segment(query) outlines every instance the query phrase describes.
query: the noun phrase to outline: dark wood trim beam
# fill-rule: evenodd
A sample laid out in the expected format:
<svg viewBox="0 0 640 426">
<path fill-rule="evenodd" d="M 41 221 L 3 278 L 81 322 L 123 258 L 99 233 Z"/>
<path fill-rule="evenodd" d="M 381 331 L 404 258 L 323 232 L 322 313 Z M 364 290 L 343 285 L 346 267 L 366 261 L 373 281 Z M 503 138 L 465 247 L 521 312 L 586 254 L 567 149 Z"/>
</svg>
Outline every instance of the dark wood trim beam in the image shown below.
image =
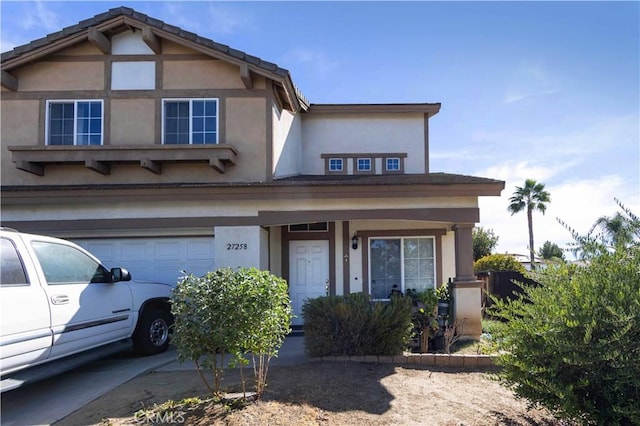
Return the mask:
<svg viewBox="0 0 640 426">
<path fill-rule="evenodd" d="M 1 85 L 7 89 L 15 92 L 16 91 L 18 90 L 18 79 L 14 76 L 6 71 L 2 70 L 1 73 Z"/>
<path fill-rule="evenodd" d="M 243 64 L 241 65 L 240 66 L 240 77 L 246 89 L 250 90 L 253 89 L 253 78 L 250 70 L 247 64 Z"/>
<path fill-rule="evenodd" d="M 101 52 L 107 55 L 111 53 L 111 42 L 103 33 L 99 31 L 94 27 L 90 27 L 88 30 L 88 41 L 93 45 L 98 48 Z"/>
<path fill-rule="evenodd" d="M 224 173 L 227 166 L 236 164 L 237 158 L 237 152 L 235 148 L 226 144 L 214 145 L 159 145 L 137 146 L 104 145 L 100 146 L 12 146 L 8 147 L 17 168 L 43 177 L 45 165 L 81 164 L 102 174 L 109 174 L 110 164 L 116 163 L 123 164 L 137 164 L 153 173 L 161 174 L 161 163 L 192 162 L 207 163 L 220 173 Z"/>
<path fill-rule="evenodd" d="M 346 114 L 369 113 L 424 113 L 433 116 L 439 112 L 441 105 L 440 103 L 428 103 L 414 104 L 409 104 L 311 104 L 308 111 L 311 113 L 324 114 Z"/>
<path fill-rule="evenodd" d="M 220 174 L 224 174 L 225 172 L 225 166 L 223 162 L 219 159 L 217 158 L 210 158 L 209 161 L 209 165 Z"/>
<path fill-rule="evenodd" d="M 44 176 L 44 166 L 35 163 L 27 162 L 29 161 L 18 160 L 16 163 L 16 168 L 39 176 Z"/>
<path fill-rule="evenodd" d="M 84 161 L 85 167 L 86 167 L 94 171 L 103 175 L 109 175 L 110 173 L 110 166 L 107 164 L 103 162 L 97 161 L 92 159 L 88 159 Z"/>
<path fill-rule="evenodd" d="M 343 296 L 351 293 L 350 287 L 351 273 L 350 269 L 351 259 L 350 222 L 346 221 L 342 221 L 342 239 L 341 243 L 343 252 Z"/>
<path fill-rule="evenodd" d="M 141 167 L 153 173 L 158 175 L 162 173 L 161 162 L 155 161 L 148 159 L 141 159 L 140 162 Z"/>
<path fill-rule="evenodd" d="M 142 39 L 153 52 L 157 54 L 162 54 L 162 43 L 159 37 L 156 36 L 151 28 L 147 26 L 142 29 Z"/>
<path fill-rule="evenodd" d="M 368 152 L 363 152 L 359 153 L 321 153 L 321 159 L 336 158 L 383 158 L 392 157 L 405 158 L 409 157 L 407 153 L 390 153 Z"/>
<path fill-rule="evenodd" d="M 479 208 L 423 208 L 421 209 L 387 209 L 355 210 L 325 210 L 303 211 L 258 211 L 261 225 L 275 225 L 293 223 L 317 222 L 331 220 L 351 221 L 356 220 L 408 220 L 450 223 L 462 222 L 473 223 L 479 222 Z"/>
</svg>

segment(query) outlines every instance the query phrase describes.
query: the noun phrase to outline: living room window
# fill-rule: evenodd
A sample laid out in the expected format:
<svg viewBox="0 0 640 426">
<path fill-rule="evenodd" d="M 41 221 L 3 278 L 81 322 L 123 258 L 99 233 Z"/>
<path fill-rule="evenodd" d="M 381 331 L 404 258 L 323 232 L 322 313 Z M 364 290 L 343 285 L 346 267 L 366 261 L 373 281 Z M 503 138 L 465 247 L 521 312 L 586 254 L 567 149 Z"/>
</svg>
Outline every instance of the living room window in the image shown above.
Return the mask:
<svg viewBox="0 0 640 426">
<path fill-rule="evenodd" d="M 403 293 L 408 289 L 414 289 L 419 292 L 429 288 L 435 288 L 435 254 L 433 237 L 413 237 L 409 238 L 372 238 L 369 243 L 370 291 L 372 299 L 388 299 L 394 285 L 398 285 Z"/>
<path fill-rule="evenodd" d="M 46 120 L 47 121 L 46 140 L 47 145 L 101 145 L 103 142 L 103 100 L 56 100 L 54 101 L 47 101 Z"/>
<path fill-rule="evenodd" d="M 218 143 L 218 99 L 165 99 L 163 102 L 163 144 L 214 144 Z"/>
</svg>

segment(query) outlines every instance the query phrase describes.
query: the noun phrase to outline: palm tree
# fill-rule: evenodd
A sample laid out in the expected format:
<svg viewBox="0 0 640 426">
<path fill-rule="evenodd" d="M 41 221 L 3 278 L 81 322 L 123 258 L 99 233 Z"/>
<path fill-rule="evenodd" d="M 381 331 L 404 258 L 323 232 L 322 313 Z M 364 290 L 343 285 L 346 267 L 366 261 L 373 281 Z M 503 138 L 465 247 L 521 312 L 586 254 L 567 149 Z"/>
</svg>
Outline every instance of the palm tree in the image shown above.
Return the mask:
<svg viewBox="0 0 640 426">
<path fill-rule="evenodd" d="M 604 232 L 603 240 L 607 242 L 612 246 L 625 246 L 633 242 L 634 238 L 634 232 L 631 220 L 630 220 L 618 211 L 611 217 L 603 216 L 597 219 L 592 228 L 592 231 L 598 227 Z"/>
<path fill-rule="evenodd" d="M 524 187 L 516 187 L 516 190 L 510 200 L 510 204 L 507 209 L 512 215 L 520 212 L 526 209 L 527 213 L 529 236 L 529 250 L 530 254 L 531 268 L 535 269 L 534 256 L 534 242 L 533 235 L 532 212 L 538 210 L 544 214 L 546 210 L 546 204 L 551 201 L 549 192 L 544 190 L 545 185 L 532 179 L 526 179 Z"/>
</svg>

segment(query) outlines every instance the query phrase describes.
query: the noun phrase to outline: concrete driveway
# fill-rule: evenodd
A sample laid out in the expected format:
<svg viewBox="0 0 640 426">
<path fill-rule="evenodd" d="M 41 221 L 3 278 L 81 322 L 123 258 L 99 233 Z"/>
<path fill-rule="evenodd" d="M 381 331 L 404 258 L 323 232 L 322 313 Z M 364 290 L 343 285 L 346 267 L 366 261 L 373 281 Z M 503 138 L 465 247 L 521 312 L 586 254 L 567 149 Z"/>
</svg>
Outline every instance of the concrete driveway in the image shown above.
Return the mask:
<svg viewBox="0 0 640 426">
<path fill-rule="evenodd" d="M 10 391 L 1 394 L 1 413 L 0 422 L 3 426 L 46 425 L 54 423 L 122 384 L 140 375 L 153 370 L 168 371 L 195 369 L 194 363 L 181 363 L 177 361 L 175 348 L 171 347 L 166 353 L 147 357 L 135 357 L 132 351 L 126 351 L 42 381 Z M 271 360 L 271 365 L 292 365 L 306 362 L 303 343 L 304 338 L 300 336 L 287 336 L 278 357 Z"/>
</svg>

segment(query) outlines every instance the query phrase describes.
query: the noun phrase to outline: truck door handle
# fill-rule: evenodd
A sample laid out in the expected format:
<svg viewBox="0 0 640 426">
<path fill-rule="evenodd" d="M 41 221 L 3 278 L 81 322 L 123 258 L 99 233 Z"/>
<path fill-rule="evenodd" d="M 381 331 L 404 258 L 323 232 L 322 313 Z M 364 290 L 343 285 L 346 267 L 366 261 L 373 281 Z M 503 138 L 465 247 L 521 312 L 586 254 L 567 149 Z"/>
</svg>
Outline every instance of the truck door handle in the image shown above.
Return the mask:
<svg viewBox="0 0 640 426">
<path fill-rule="evenodd" d="M 56 305 L 60 305 L 69 303 L 69 297 L 66 295 L 56 295 L 51 297 L 52 304 Z"/>
</svg>

